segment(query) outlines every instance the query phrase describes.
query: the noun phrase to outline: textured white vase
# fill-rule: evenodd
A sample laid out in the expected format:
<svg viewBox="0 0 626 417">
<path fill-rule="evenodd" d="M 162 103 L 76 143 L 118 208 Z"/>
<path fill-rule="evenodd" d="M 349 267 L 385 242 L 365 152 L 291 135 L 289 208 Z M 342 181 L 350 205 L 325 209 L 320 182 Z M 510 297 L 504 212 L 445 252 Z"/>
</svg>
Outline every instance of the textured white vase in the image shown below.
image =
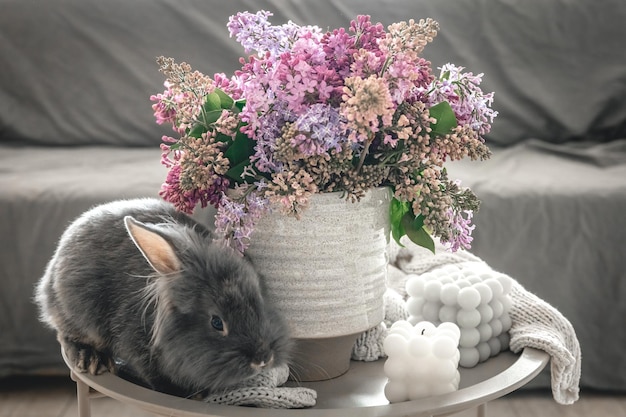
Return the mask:
<svg viewBox="0 0 626 417">
<path fill-rule="evenodd" d="M 332 352 L 332 338 L 339 338 L 350 350 L 358 334 L 379 324 L 383 319 L 383 295 L 385 291 L 388 259 L 386 251 L 390 232 L 389 213 L 391 194 L 389 188 L 378 188 L 369 191 L 359 202 L 350 202 L 340 193 L 315 194 L 300 219 L 283 215 L 277 210 L 263 217 L 256 225 L 251 244 L 246 253 L 267 282 L 268 296 L 278 307 L 287 319 L 293 336 L 303 344 L 302 340 L 313 340 L 313 347 L 301 347 L 309 356 L 311 350 L 325 350 L 319 353 L 336 357 L 340 352 Z M 345 372 L 349 363 L 349 351 L 347 361 L 342 359 L 341 370 L 326 369 L 321 373 L 328 377 Z M 307 380 L 304 369 L 298 369 L 300 379 Z M 311 365 L 320 368 L 323 364 L 315 363 L 311 358 Z M 316 380 L 324 377 L 311 377 Z"/>
</svg>

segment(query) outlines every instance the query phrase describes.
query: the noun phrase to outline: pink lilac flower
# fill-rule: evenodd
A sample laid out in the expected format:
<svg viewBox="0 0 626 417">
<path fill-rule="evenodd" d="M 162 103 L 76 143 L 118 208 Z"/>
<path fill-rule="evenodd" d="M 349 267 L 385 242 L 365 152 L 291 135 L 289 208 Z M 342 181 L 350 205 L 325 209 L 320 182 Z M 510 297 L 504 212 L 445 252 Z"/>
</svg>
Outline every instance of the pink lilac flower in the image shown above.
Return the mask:
<svg viewBox="0 0 626 417">
<path fill-rule="evenodd" d="M 163 199 L 171 203 L 180 211 L 191 214 L 196 206 L 207 207 L 209 204 L 215 206 L 219 204 L 222 193 L 229 188 L 229 182 L 226 178 L 220 177 L 215 178 L 211 183 L 199 188 L 189 189 L 181 185 L 181 175 L 182 167 L 178 163 L 170 167 L 165 181 L 162 185 L 159 194 Z"/>
<path fill-rule="evenodd" d="M 388 66 L 386 72 L 386 78 L 390 85 L 390 89 L 394 102 L 399 104 L 405 101 L 409 101 L 420 100 L 421 98 L 417 93 L 422 90 L 427 89 L 434 79 L 429 62 L 422 58 L 418 58 L 416 61 L 408 60 L 405 55 L 399 54 Z"/>
<path fill-rule="evenodd" d="M 173 204 L 176 209 L 182 212 L 190 214 L 198 203 L 200 199 L 196 193 L 182 190 L 180 180 L 181 169 L 180 165 L 173 165 L 169 170 L 165 181 L 162 185 L 159 194 L 163 199 Z"/>
<path fill-rule="evenodd" d="M 160 66 L 160 71 L 164 73 L 167 78 L 164 84 L 166 88 L 165 93 L 152 96 L 151 100 L 156 102 L 153 107 L 158 122 L 171 122 L 174 130 L 182 134 L 197 122 L 204 100 L 205 95 L 212 93 L 215 89 L 214 80 L 198 71 L 193 71 L 188 63 L 176 63 L 172 58 L 158 57 L 157 62 Z"/>
<path fill-rule="evenodd" d="M 349 124 L 355 128 L 349 135 L 350 140 L 357 142 L 364 142 L 369 138 L 370 132 L 375 133 L 379 131 L 381 127 L 381 121 L 383 126 L 387 126 L 391 125 L 395 107 L 386 82 L 382 79 L 373 75 L 365 79 L 358 77 L 350 77 L 345 80 L 346 84 L 344 88 L 343 103 L 341 103 L 341 115 L 347 120 Z"/>
<path fill-rule="evenodd" d="M 325 34 L 322 43 L 324 51 L 327 57 L 327 64 L 328 68 L 336 73 L 340 79 L 349 75 L 350 71 L 350 65 L 353 56 L 358 50 L 351 35 L 346 32 L 344 28 L 339 28 Z"/>
<path fill-rule="evenodd" d="M 366 15 L 359 15 L 356 19 L 351 21 L 349 31 L 354 33 L 357 47 L 359 49 L 364 49 L 376 53 L 382 53 L 379 47 L 379 41 L 386 37 L 385 28 L 381 23 L 372 24 L 370 16 Z"/>
<path fill-rule="evenodd" d="M 277 88 L 272 84 L 280 85 L 279 83 L 272 80 L 270 73 L 274 72 L 274 61 L 250 56 L 248 60 L 243 62 L 242 69 L 235 72 L 235 78 L 239 88 L 246 99 L 246 105 L 242 110 L 240 114 L 241 120 L 247 123 L 244 132 L 253 139 L 257 139 L 256 136 L 260 130 L 259 115 L 270 113 L 275 97 L 272 89 Z"/>
<path fill-rule="evenodd" d="M 167 82 L 165 83 L 166 89 L 162 94 L 151 95 L 150 100 L 156 102 L 152 106 L 157 124 L 171 123 L 174 126 L 176 119 L 176 102 L 173 91 L 169 87 Z"/>
<path fill-rule="evenodd" d="M 361 49 L 355 53 L 350 68 L 352 76 L 358 76 L 362 78 L 367 78 L 372 75 L 376 75 L 380 74 L 386 61 L 386 57 L 379 51 L 369 51 L 365 49 Z"/>
<path fill-rule="evenodd" d="M 220 89 L 225 92 L 234 100 L 238 100 L 242 99 L 243 92 L 241 90 L 239 81 L 236 76 L 228 77 L 224 74 L 220 73 L 216 73 L 214 76 L 215 87 Z"/>
<path fill-rule="evenodd" d="M 387 53 L 389 58 L 393 60 L 400 55 L 404 55 L 408 61 L 416 61 L 424 48 L 436 36 L 439 29 L 438 23 L 429 18 L 417 21 L 410 19 L 407 23 L 406 21 L 394 23 L 389 25 L 387 34 L 379 43 L 380 48 Z"/>
<path fill-rule="evenodd" d="M 162 142 L 160 146 L 161 150 L 161 162 L 165 167 L 170 168 L 177 163 L 176 159 L 179 159 L 171 155 L 176 153 L 171 148 L 171 144 L 174 144 L 179 140 L 163 134 L 162 138 Z"/>
</svg>

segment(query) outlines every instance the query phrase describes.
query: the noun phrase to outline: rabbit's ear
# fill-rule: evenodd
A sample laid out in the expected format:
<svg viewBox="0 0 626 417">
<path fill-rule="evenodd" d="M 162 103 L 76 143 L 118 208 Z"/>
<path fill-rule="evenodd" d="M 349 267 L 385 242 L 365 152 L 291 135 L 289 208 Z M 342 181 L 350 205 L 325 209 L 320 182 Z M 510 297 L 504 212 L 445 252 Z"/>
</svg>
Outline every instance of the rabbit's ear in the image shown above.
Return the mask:
<svg viewBox="0 0 626 417">
<path fill-rule="evenodd" d="M 144 224 L 127 215 L 124 219 L 125 226 L 131 238 L 137 247 L 154 270 L 161 274 L 165 275 L 175 273 L 181 271 L 181 264 L 172 247 L 168 241 L 158 234 L 148 228 Z"/>
</svg>

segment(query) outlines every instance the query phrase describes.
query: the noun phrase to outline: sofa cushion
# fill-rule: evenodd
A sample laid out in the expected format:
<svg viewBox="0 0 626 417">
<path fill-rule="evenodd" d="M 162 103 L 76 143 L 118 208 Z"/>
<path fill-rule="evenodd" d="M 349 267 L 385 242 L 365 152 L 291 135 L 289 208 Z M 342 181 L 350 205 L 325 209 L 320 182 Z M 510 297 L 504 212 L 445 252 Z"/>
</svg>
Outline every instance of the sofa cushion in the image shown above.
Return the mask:
<svg viewBox="0 0 626 417">
<path fill-rule="evenodd" d="M 113 145 L 158 147 L 162 135 L 169 132 L 170 128 L 155 125 L 149 95 L 162 91 L 164 78 L 159 72 L 155 59 L 162 54 L 197 63 L 196 56 L 203 56 L 201 63 L 219 56 L 224 42 L 229 42 L 225 20 L 220 28 L 220 36 L 214 36 L 211 14 L 219 2 L 211 1 L 140 0 L 136 1 L 117 0 L 53 1 L 40 2 L 17 0 L 0 0 L 0 68 L 0 142 L 19 141 L 23 143 L 54 145 Z"/>
<path fill-rule="evenodd" d="M 0 305 L 4 307 L 0 316 L 0 378 L 13 374 L 50 372 L 64 370 L 58 343 L 53 331 L 43 331 L 33 300 L 33 291 L 55 249 L 62 232 L 78 215 L 97 204 L 123 198 L 157 196 L 160 184 L 165 176 L 165 168 L 158 165 L 159 149 L 129 149 L 109 147 L 64 147 L 54 148 L 39 146 L 24 147 L 0 145 L 0 164 L 2 171 L 0 178 L 0 235 L 7 238 L 8 242 L 0 253 Z"/>
</svg>

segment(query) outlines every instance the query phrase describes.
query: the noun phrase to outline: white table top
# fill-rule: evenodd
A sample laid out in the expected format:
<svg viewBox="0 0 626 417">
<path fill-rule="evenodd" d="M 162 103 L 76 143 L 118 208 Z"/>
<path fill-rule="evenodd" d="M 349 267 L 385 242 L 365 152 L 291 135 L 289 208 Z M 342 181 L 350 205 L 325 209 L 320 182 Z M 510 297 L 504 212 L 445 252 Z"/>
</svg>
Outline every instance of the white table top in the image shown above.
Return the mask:
<svg viewBox="0 0 626 417">
<path fill-rule="evenodd" d="M 361 417 L 375 417 L 445 415 L 474 407 L 507 394 L 521 387 L 534 378 L 549 362 L 548 353 L 526 347 L 520 355 L 506 351 L 473 368 L 460 368 L 461 377 L 459 391 L 418 400 L 391 404 L 384 397 L 383 388 L 387 380 L 382 370 L 384 360 L 370 363 L 352 361 L 350 370 L 340 377 L 327 381 L 301 383 L 316 390 L 318 394 L 317 404 L 314 408 L 281 410 L 217 405 L 181 398 L 160 393 L 138 386 L 109 373 L 96 376 L 73 372 L 74 377 L 105 395 L 159 415 L 194 417 L 336 417 L 355 414 Z"/>
</svg>

